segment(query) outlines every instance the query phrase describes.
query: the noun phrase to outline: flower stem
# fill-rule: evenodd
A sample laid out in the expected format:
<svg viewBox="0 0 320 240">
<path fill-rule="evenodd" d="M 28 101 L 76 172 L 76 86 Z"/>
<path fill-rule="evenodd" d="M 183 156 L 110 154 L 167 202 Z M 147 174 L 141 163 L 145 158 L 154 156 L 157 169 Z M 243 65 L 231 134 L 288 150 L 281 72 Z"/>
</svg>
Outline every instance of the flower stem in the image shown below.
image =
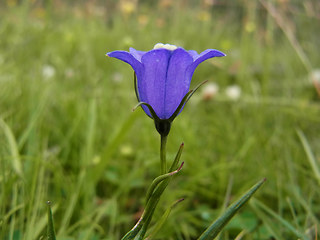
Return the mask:
<svg viewBox="0 0 320 240">
<path fill-rule="evenodd" d="M 121 240 L 141 240 L 143 239 L 145 235 L 149 225 L 152 219 L 153 214 L 162 194 L 168 185 L 169 183 L 171 178 L 166 176 L 168 174 L 164 174 L 165 176 L 160 176 L 160 178 L 164 178 L 157 186 L 154 190 L 151 190 L 152 194 L 148 198 L 145 209 L 141 217 L 137 223 Z M 179 150 L 169 170 L 169 174 L 171 174 L 171 176 L 180 171 L 183 164 L 178 168 L 179 161 L 180 159 L 184 144 L 182 143 L 180 146 Z M 151 184 L 151 188 L 153 188 L 152 186 Z M 176 171 L 173 170 L 176 169 Z"/>
<path fill-rule="evenodd" d="M 161 135 L 161 139 L 160 152 L 160 157 L 161 171 L 161 175 L 165 174 L 167 173 L 166 158 L 166 150 L 167 136 Z"/>
</svg>

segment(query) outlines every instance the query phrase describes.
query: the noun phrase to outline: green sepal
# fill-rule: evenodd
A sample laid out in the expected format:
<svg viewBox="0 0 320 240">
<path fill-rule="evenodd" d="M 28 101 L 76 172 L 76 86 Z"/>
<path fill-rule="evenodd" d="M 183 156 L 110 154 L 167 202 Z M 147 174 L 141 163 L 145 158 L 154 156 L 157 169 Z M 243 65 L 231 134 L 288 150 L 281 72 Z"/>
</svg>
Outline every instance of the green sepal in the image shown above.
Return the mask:
<svg viewBox="0 0 320 240">
<path fill-rule="evenodd" d="M 180 112 L 182 108 L 189 100 L 192 96 L 201 86 L 207 82 L 207 81 L 208 80 L 204 81 L 197 85 L 194 89 L 189 91 L 184 97 L 181 101 L 179 105 L 175 111 L 168 120 L 171 122 L 175 119 Z"/>
<path fill-rule="evenodd" d="M 56 240 L 54 225 L 52 213 L 51 208 L 51 202 L 49 201 L 47 201 L 47 214 L 48 218 L 47 233 L 47 240 Z"/>
<path fill-rule="evenodd" d="M 139 91 L 138 93 L 137 79 L 135 71 L 134 74 L 134 86 L 135 92 L 138 102 L 140 102 Z"/>
<path fill-rule="evenodd" d="M 145 102 L 140 102 L 133 108 L 133 112 L 134 111 L 139 107 L 143 105 L 147 106 L 149 110 L 152 117 L 151 117 L 154 121 L 155 126 L 157 131 L 158 131 L 160 135 L 164 136 L 164 137 L 168 135 L 170 131 L 171 127 L 171 123 L 169 120 L 165 119 L 161 119 L 159 118 L 154 110 L 151 105 Z M 150 117 L 149 114 L 148 116 Z"/>
<path fill-rule="evenodd" d="M 152 117 L 151 118 L 155 120 L 153 121 L 160 121 L 161 119 L 159 118 L 150 104 L 143 102 L 139 102 L 133 109 L 134 112 L 139 106 L 146 105 L 144 106 L 148 107 L 149 110 Z M 150 117 L 149 114 L 148 116 Z"/>
<path fill-rule="evenodd" d="M 175 111 L 168 120 L 171 122 L 175 119 L 180 112 L 182 108 L 186 103 L 189 96 L 192 92 L 192 90 L 190 90 L 183 98 L 180 103 L 176 110 Z"/>
<path fill-rule="evenodd" d="M 260 181 L 250 189 L 236 202 L 229 207 L 222 216 L 221 216 L 206 229 L 198 239 L 199 240 L 211 240 L 215 239 L 217 235 L 221 232 L 224 227 L 231 219 L 241 208 L 251 197 L 261 186 L 266 180 L 267 179 L 264 179 Z"/>
<path fill-rule="evenodd" d="M 197 85 L 191 92 L 191 93 L 187 98 L 186 103 L 187 103 L 194 93 L 203 85 L 209 81 L 207 80 L 206 80 L 202 82 Z"/>
</svg>

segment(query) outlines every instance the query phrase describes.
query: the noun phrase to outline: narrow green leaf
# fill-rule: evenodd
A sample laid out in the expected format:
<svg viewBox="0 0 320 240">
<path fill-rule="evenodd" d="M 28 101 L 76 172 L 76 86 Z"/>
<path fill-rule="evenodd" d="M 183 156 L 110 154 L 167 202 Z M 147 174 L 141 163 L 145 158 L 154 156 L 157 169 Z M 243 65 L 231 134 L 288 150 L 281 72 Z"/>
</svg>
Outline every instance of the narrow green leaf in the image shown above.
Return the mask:
<svg viewBox="0 0 320 240">
<path fill-rule="evenodd" d="M 273 217 L 294 234 L 300 239 L 304 240 L 308 240 L 309 239 L 304 233 L 300 232 L 297 228 L 293 226 L 287 221 L 271 209 L 259 201 L 254 199 L 251 204 L 255 205 L 256 206 L 264 211 Z"/>
<path fill-rule="evenodd" d="M 273 219 L 272 219 L 262 210 L 257 206 L 254 203 L 254 201 L 250 201 L 250 206 L 253 210 L 259 219 L 261 219 L 263 223 L 263 225 L 261 225 L 260 229 L 262 228 L 266 230 L 268 233 L 268 237 L 275 239 L 282 239 L 281 234 L 281 229 L 279 229 L 277 224 L 274 223 Z"/>
<path fill-rule="evenodd" d="M 157 234 L 168 218 L 173 208 L 178 204 L 184 200 L 183 198 L 176 201 L 169 207 L 158 221 L 154 227 L 152 231 L 148 237 L 147 236 L 146 240 L 154 239 L 152 238 Z"/>
<path fill-rule="evenodd" d="M 144 237 L 147 231 L 157 204 L 158 203 L 163 192 L 168 185 L 171 179 L 172 178 L 167 178 L 163 181 L 162 181 L 152 194 L 150 198 L 150 201 L 148 201 L 147 206 L 148 210 L 146 215 L 143 220 L 144 221 L 140 223 L 141 227 L 141 228 L 138 233 L 134 239 L 135 240 L 140 240 L 144 239 Z M 184 146 L 183 142 L 180 146 L 175 158 L 171 166 L 169 171 L 172 172 L 174 168 L 176 168 L 178 165 L 182 152 Z M 151 205 L 152 204 L 149 205 L 150 202 L 154 203 Z M 180 170 L 182 166 L 183 165 L 181 165 Z"/>
<path fill-rule="evenodd" d="M 0 128 L 2 128 L 7 139 L 8 144 L 12 159 L 12 166 L 17 175 L 19 175 L 21 178 L 23 175 L 21 160 L 18 148 L 18 144 L 17 143 L 14 135 L 12 131 L 8 125 L 0 118 Z"/>
<path fill-rule="evenodd" d="M 312 169 L 316 178 L 318 182 L 319 185 L 320 183 L 320 169 L 318 165 L 315 157 L 307 140 L 304 134 L 301 130 L 297 130 L 297 133 L 305 151 Z"/>
<path fill-rule="evenodd" d="M 146 205 L 145 209 L 142 215 L 136 224 L 122 239 L 123 240 L 133 240 L 131 239 L 139 240 L 143 239 L 144 235 L 145 234 L 152 217 L 155 209 L 159 201 L 162 194 L 168 185 L 169 183 L 170 177 L 168 180 L 168 178 L 161 182 L 154 192 L 152 193 L 150 198 Z"/>
<path fill-rule="evenodd" d="M 47 203 L 47 213 L 48 217 L 47 234 L 47 240 L 56 240 L 55 233 L 53 218 L 51 208 L 51 203 L 49 200 Z"/>
<path fill-rule="evenodd" d="M 166 174 L 161 175 L 154 179 L 152 183 L 147 192 L 146 197 L 146 201 L 147 203 L 153 193 L 155 189 L 159 184 L 160 183 L 164 180 L 176 174 L 182 169 L 184 162 L 182 162 L 181 166 L 176 170 L 168 173 Z"/>
<path fill-rule="evenodd" d="M 87 178 L 87 179 L 91 179 L 92 183 L 96 184 L 96 183 L 101 177 L 105 171 L 106 168 L 110 161 L 112 154 L 117 150 L 123 139 L 133 126 L 135 122 L 139 115 L 137 114 L 129 114 L 126 118 L 122 123 L 116 124 L 117 126 L 112 134 L 111 133 L 110 139 L 107 146 L 103 151 L 102 156 L 104 160 L 99 162 L 90 172 L 90 174 Z"/>
<path fill-rule="evenodd" d="M 220 217 L 207 228 L 198 239 L 199 240 L 210 240 L 215 239 L 218 234 L 220 233 L 223 228 L 231 219 L 241 208 L 251 197 L 260 187 L 266 180 L 267 179 L 264 179 L 260 181 L 249 190 L 236 202 L 229 207 L 221 217 Z"/>
<path fill-rule="evenodd" d="M 168 185 L 170 180 L 170 178 L 166 178 L 161 182 L 160 183 L 158 187 L 153 191 L 150 197 L 147 202 L 145 209 L 142 215 L 136 224 L 122 239 L 123 240 L 133 240 L 131 239 L 139 240 L 143 239 L 156 207 L 159 201 L 162 194 Z"/>
<path fill-rule="evenodd" d="M 172 163 L 171 168 L 170 166 L 169 172 L 171 172 L 178 167 L 178 165 L 180 158 L 181 157 L 184 146 L 184 142 L 183 144 L 182 142 L 177 153 L 173 162 Z"/>
<path fill-rule="evenodd" d="M 147 202 L 145 209 L 142 215 L 136 224 L 122 239 L 122 240 L 143 239 L 144 235 L 145 234 L 155 209 L 159 201 L 162 194 L 168 185 L 171 178 L 167 178 L 160 182 L 159 186 L 153 191 L 148 201 Z M 175 158 L 171 166 L 169 171 L 171 172 L 176 168 L 177 168 L 182 152 L 184 146 L 183 142 L 180 146 Z"/>
</svg>

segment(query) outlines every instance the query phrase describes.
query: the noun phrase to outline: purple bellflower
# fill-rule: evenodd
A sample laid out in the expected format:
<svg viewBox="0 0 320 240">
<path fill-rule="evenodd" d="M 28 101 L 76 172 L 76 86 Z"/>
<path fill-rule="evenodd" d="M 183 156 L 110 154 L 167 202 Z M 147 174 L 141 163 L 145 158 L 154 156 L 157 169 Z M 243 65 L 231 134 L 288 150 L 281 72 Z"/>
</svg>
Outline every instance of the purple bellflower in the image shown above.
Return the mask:
<svg viewBox="0 0 320 240">
<path fill-rule="evenodd" d="M 156 127 L 160 134 L 168 134 L 170 129 L 170 125 L 173 120 L 181 111 L 186 103 L 192 95 L 194 91 L 189 91 L 191 79 L 195 70 L 200 63 L 210 58 L 217 57 L 222 57 L 226 54 L 214 49 L 208 49 L 199 54 L 193 50 L 187 50 L 173 45 L 157 43 L 153 50 L 147 52 L 135 50 L 131 47 L 129 52 L 125 51 L 115 51 L 107 53 L 107 56 L 113 57 L 123 61 L 131 65 L 135 73 L 136 77 L 135 81 L 136 93 L 139 102 L 145 113 L 155 121 Z"/>
</svg>

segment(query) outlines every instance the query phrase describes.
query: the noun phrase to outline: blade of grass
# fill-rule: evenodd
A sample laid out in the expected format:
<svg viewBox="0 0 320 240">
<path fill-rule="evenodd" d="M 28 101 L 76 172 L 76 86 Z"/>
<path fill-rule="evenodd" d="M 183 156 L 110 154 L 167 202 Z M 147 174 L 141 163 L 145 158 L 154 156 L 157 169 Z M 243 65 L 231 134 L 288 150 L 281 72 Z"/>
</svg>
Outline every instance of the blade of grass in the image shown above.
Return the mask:
<svg viewBox="0 0 320 240">
<path fill-rule="evenodd" d="M 39 101 L 39 104 L 36 108 L 32 113 L 29 120 L 28 125 L 27 125 L 18 141 L 18 145 L 19 149 L 21 149 L 23 145 L 24 145 L 32 131 L 38 123 L 38 122 L 43 111 L 44 110 L 47 103 L 47 96 L 49 96 L 45 93 L 49 92 L 47 90 L 43 93 L 43 97 L 41 97 L 41 101 Z"/>
<path fill-rule="evenodd" d="M 7 141 L 11 155 L 12 159 L 12 166 L 17 175 L 18 175 L 21 177 L 23 177 L 23 173 L 21 160 L 19 152 L 17 143 L 14 135 L 12 131 L 8 125 L 6 124 L 2 118 L 0 118 L 0 129 L 1 127 L 7 139 Z"/>
<path fill-rule="evenodd" d="M 176 201 L 165 211 L 165 212 L 157 222 L 149 236 L 144 240 L 149 240 L 154 238 L 161 228 L 165 223 L 169 216 L 173 208 L 178 204 L 184 200 L 185 199 L 180 199 Z"/>
<path fill-rule="evenodd" d="M 280 223 L 284 226 L 291 232 L 299 238 L 304 240 L 308 240 L 309 238 L 303 233 L 299 231 L 286 220 L 279 215 L 271 209 L 261 202 L 255 199 L 253 199 L 251 203 L 264 211 L 274 218 Z"/>
<path fill-rule="evenodd" d="M 319 185 L 320 185 L 320 169 L 318 165 L 317 166 L 317 161 L 306 138 L 304 134 L 301 130 L 297 130 L 297 133 L 304 149 L 307 155 L 307 159 L 308 159 L 312 169 L 314 173 L 314 175 L 317 180 Z"/>
<path fill-rule="evenodd" d="M 249 201 L 251 202 L 249 203 L 251 207 L 257 215 L 262 221 L 264 226 L 270 234 L 271 236 L 269 237 L 273 237 L 275 239 L 282 239 L 281 233 L 278 228 L 279 227 L 275 226 L 274 221 L 270 220 L 269 216 L 267 216 L 265 212 L 264 212 L 254 204 L 253 205 L 253 201 Z M 253 198 L 252 200 L 254 200 Z"/>
<path fill-rule="evenodd" d="M 288 24 L 282 15 L 278 12 L 276 7 L 271 3 L 271 1 L 260 0 L 260 2 L 263 6 L 268 12 L 275 20 L 275 21 L 283 32 L 292 46 L 293 48 L 296 52 L 304 66 L 305 66 L 306 70 L 311 71 L 312 69 L 312 65 L 309 59 L 303 50 L 303 49 L 299 43 L 293 31 L 289 28 L 290 24 Z"/>
<path fill-rule="evenodd" d="M 17 211 L 14 211 L 10 220 L 10 224 L 9 237 L 10 240 L 14 240 L 14 233 L 16 220 L 16 216 L 15 212 Z M 17 190 L 17 184 L 14 185 L 13 194 L 12 204 L 11 208 L 13 209 L 17 208 L 16 204 L 17 204 L 18 191 Z"/>
<path fill-rule="evenodd" d="M 104 160 L 99 163 L 93 170 L 91 173 L 92 173 L 92 182 L 95 183 L 102 175 L 105 169 L 109 162 L 109 160 L 113 153 L 115 152 L 128 131 L 132 128 L 138 116 L 138 114 L 130 114 L 126 119 L 114 133 L 113 137 L 111 137 L 111 138 L 106 149 L 104 150 L 103 155 Z"/>
<path fill-rule="evenodd" d="M 251 197 L 262 185 L 266 180 L 267 179 L 264 179 L 260 181 L 250 189 L 236 202 L 229 207 L 224 214 L 211 224 L 202 234 L 198 239 L 199 240 L 208 240 L 215 239 L 219 233 L 220 233 L 223 228 L 231 219 L 244 205 Z"/>
<path fill-rule="evenodd" d="M 51 208 L 51 203 L 49 200 L 47 203 L 47 217 L 48 221 L 47 226 L 47 240 L 56 240 L 54 225 L 54 224 Z"/>
<path fill-rule="evenodd" d="M 81 189 L 86 175 L 86 170 L 84 169 L 83 168 L 78 176 L 78 179 L 76 187 L 73 193 L 70 198 L 70 200 L 62 221 L 61 226 L 58 232 L 58 235 L 62 235 L 65 233 L 68 226 L 76 205 L 76 203 L 78 200 Z"/>
</svg>

